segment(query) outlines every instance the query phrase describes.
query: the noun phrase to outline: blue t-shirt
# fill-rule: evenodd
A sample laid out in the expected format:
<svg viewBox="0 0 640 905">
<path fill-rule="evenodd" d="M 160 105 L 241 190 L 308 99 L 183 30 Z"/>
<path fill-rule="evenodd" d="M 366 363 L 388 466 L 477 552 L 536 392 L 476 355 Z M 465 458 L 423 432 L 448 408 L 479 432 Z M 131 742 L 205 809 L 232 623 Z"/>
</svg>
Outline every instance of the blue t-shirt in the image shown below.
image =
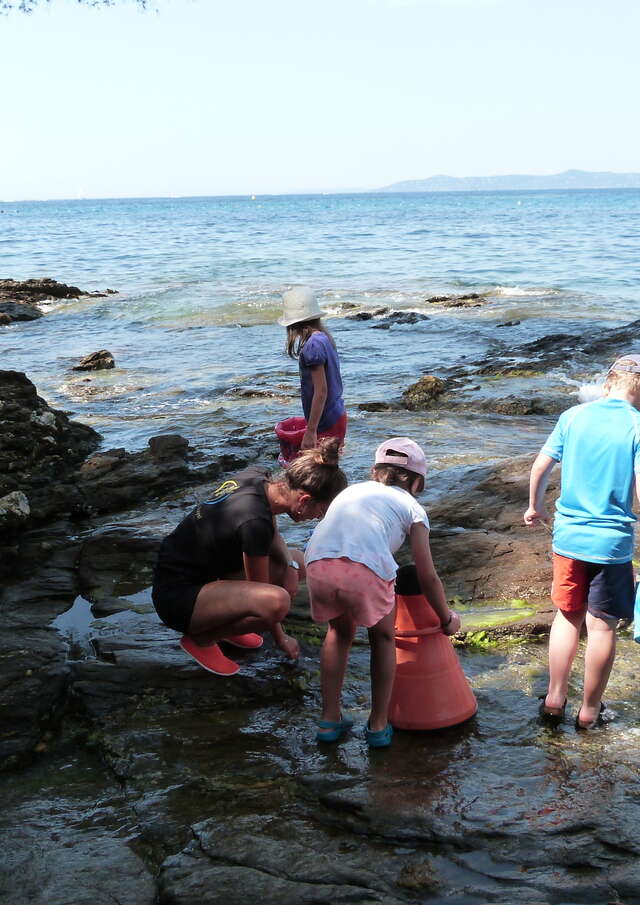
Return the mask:
<svg viewBox="0 0 640 905">
<path fill-rule="evenodd" d="M 311 366 L 324 365 L 327 385 L 327 398 L 318 427 L 318 431 L 329 430 L 345 412 L 345 408 L 342 397 L 343 389 L 337 352 L 331 341 L 324 332 L 316 332 L 311 335 L 304 345 L 300 353 L 299 362 L 302 404 L 304 416 L 308 422 L 310 414 L 314 391 L 311 370 Z"/>
<path fill-rule="evenodd" d="M 553 535 L 553 551 L 559 555 L 596 563 L 624 563 L 632 559 L 635 516 L 632 511 L 635 472 L 640 471 L 640 413 L 627 401 L 605 397 L 596 401 L 572 407 L 563 413 L 541 451 L 562 464 L 561 491 L 556 507 Z"/>
</svg>

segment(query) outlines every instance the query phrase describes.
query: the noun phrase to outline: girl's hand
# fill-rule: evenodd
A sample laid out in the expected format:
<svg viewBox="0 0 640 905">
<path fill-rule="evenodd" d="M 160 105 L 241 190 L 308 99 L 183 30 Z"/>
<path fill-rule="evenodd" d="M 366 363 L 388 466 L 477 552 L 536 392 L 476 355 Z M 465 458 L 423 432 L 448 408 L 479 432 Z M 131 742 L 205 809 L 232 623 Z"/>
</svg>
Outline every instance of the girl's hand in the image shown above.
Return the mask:
<svg viewBox="0 0 640 905">
<path fill-rule="evenodd" d="M 453 635 L 460 630 L 461 623 L 460 616 L 454 611 L 450 609 L 450 621 L 441 626 L 443 633 L 447 636 Z"/>
<path fill-rule="evenodd" d="M 317 432 L 318 431 L 307 428 L 304 434 L 301 445 L 302 450 L 312 449 L 316 447 L 318 443 Z"/>
<path fill-rule="evenodd" d="M 284 634 L 282 638 L 278 643 L 279 648 L 284 652 L 289 659 L 294 660 L 298 659 L 300 652 L 299 644 L 296 639 L 288 635 Z"/>
</svg>

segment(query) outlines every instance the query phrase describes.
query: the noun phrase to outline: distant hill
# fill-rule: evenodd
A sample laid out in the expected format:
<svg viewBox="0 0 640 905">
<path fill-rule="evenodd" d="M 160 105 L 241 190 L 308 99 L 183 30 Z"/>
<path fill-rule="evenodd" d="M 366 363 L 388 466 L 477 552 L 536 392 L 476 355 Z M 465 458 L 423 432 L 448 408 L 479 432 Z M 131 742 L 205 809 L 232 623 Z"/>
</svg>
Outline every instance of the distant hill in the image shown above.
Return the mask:
<svg viewBox="0 0 640 905">
<path fill-rule="evenodd" d="M 400 181 L 379 189 L 380 192 L 433 192 L 456 191 L 538 190 L 561 189 L 593 189 L 640 188 L 640 173 L 591 172 L 572 169 L 561 173 L 550 175 L 510 175 L 479 177 L 453 177 L 445 175 L 437 175 L 425 179 Z"/>
</svg>

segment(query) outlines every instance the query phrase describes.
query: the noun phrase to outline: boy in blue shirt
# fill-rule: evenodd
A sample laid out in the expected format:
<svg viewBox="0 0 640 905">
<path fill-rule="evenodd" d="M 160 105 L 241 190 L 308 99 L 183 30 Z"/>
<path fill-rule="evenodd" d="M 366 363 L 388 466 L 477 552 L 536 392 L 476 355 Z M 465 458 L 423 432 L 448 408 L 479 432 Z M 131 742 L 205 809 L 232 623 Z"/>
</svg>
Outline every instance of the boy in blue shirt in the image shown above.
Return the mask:
<svg viewBox="0 0 640 905">
<path fill-rule="evenodd" d="M 570 673 L 584 622 L 587 629 L 583 698 L 576 720 L 576 729 L 591 729 L 601 724 L 602 698 L 614 660 L 618 618 L 633 618 L 634 586 L 632 559 L 635 516 L 632 511 L 633 491 L 640 495 L 640 355 L 627 355 L 615 361 L 606 378 L 602 399 L 565 410 L 535 461 L 531 470 L 529 507 L 523 517 L 528 526 L 548 519 L 544 506 L 544 495 L 553 465 L 562 460 L 561 493 L 556 505 L 553 534 L 553 579 L 551 597 L 558 610 L 552 625 L 549 642 L 549 687 L 540 707 L 541 716 L 551 722 L 560 722 L 564 715 Z"/>
</svg>

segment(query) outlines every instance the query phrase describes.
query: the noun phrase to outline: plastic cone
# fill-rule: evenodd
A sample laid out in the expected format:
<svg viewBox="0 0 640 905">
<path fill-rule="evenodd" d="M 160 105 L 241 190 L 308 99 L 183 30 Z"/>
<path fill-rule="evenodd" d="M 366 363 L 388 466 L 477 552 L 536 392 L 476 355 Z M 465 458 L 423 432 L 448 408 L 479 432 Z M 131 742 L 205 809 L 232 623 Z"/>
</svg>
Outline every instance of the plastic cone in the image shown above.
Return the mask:
<svg viewBox="0 0 640 905">
<path fill-rule="evenodd" d="M 477 711 L 477 702 L 461 667 L 449 637 L 443 634 L 438 616 L 421 593 L 396 593 L 396 673 L 389 711 L 389 721 L 395 728 L 415 730 L 437 729 L 456 725 L 472 717 Z M 408 566 L 399 571 L 396 590 L 419 590 L 414 566 Z"/>
</svg>

